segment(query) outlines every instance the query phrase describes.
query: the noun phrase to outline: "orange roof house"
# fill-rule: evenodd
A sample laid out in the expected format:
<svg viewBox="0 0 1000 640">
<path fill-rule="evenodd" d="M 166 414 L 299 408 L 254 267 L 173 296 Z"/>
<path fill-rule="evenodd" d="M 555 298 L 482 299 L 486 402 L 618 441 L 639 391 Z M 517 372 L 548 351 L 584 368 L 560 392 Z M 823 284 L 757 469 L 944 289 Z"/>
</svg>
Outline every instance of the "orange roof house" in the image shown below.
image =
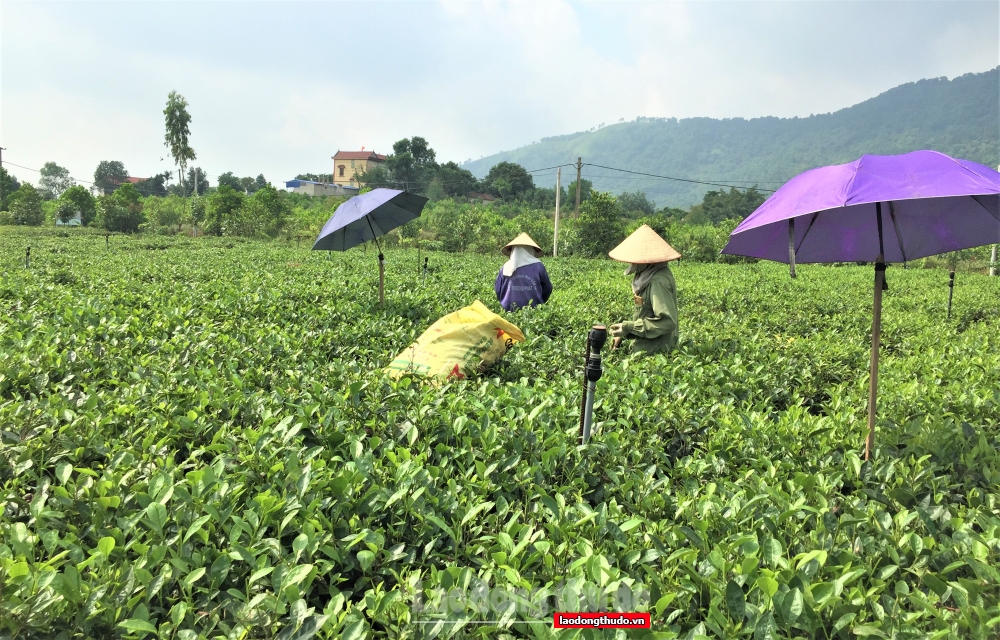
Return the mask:
<svg viewBox="0 0 1000 640">
<path fill-rule="evenodd" d="M 355 175 L 368 171 L 385 161 L 387 156 L 370 151 L 365 151 L 363 147 L 361 151 L 339 151 L 332 157 L 334 166 L 333 176 L 334 184 L 351 187 L 359 186 Z"/>
</svg>

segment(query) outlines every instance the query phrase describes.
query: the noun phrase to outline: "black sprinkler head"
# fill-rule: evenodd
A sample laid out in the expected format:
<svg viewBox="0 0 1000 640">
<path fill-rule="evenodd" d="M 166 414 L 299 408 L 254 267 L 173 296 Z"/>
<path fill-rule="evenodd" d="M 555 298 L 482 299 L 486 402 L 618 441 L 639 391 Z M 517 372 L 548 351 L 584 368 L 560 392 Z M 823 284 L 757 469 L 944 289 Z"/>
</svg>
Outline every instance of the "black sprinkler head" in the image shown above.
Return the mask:
<svg viewBox="0 0 1000 640">
<path fill-rule="evenodd" d="M 607 340 L 607 330 L 605 325 L 594 325 L 589 333 L 589 340 L 591 344 L 591 351 L 597 353 L 602 349 Z"/>
</svg>

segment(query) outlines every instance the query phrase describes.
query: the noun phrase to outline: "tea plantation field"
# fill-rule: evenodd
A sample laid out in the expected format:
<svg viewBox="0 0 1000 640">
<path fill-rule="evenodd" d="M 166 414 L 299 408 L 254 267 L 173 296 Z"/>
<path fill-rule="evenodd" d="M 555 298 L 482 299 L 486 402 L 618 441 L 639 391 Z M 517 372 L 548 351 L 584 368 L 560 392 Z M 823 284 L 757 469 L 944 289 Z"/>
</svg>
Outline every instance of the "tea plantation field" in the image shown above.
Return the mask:
<svg viewBox="0 0 1000 640">
<path fill-rule="evenodd" d="M 491 287 L 502 257 L 430 254 L 432 272 L 421 282 L 416 251 L 388 252 L 387 306 L 378 309 L 376 255 L 358 249 L 330 256 L 284 243 L 236 243 L 223 239 L 112 237 L 0 229 L 0 638 L 291 638 L 554 637 L 552 610 L 597 608 L 607 592 L 619 606 L 652 612 L 652 631 L 564 631 L 557 637 L 748 638 L 996 638 L 1000 629 L 1000 279 L 959 273 L 951 320 L 946 321 L 947 271 L 889 268 L 885 304 L 876 456 L 863 463 L 872 280 L 871 267 L 802 266 L 795 281 L 781 264 L 677 264 L 682 349 L 646 360 L 614 353 L 598 386 L 597 431 L 588 446 L 579 446 L 580 371 L 586 331 L 593 322 L 617 322 L 632 313 L 632 291 L 617 262 L 546 259 L 556 290 L 548 305 L 511 316 L 528 338 L 481 379 L 439 386 L 385 378 L 380 369 L 437 318 L 478 299 L 499 312 Z M 31 244 L 31 267 L 25 270 L 24 247 Z"/>
</svg>

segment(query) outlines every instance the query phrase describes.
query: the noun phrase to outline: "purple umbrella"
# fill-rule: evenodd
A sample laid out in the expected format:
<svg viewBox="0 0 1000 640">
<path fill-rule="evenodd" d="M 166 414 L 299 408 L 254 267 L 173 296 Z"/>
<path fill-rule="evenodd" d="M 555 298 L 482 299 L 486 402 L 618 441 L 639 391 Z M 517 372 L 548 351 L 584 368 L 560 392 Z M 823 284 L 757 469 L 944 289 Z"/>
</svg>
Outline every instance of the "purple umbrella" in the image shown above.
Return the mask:
<svg viewBox="0 0 1000 640">
<path fill-rule="evenodd" d="M 869 458 L 874 442 L 874 435 L 882 293 L 885 285 L 885 262 L 905 262 L 927 256 L 1000 242 L 1000 173 L 985 166 L 932 151 L 919 151 L 895 156 L 866 155 L 852 163 L 810 169 L 789 181 L 735 229 L 721 253 L 754 257 L 789 263 L 791 275 L 795 278 L 795 262 L 808 263 L 861 261 L 875 263 L 875 280 L 868 424 L 865 458 Z"/>
<path fill-rule="evenodd" d="M 428 199 L 408 192 L 383 188 L 377 188 L 367 193 L 356 196 L 339 205 L 334 214 L 323 227 L 312 249 L 344 251 L 370 240 L 375 241 L 379 251 L 379 290 L 380 304 L 384 304 L 384 256 L 381 251 L 377 238 L 410 221 L 418 218 Z"/>
</svg>

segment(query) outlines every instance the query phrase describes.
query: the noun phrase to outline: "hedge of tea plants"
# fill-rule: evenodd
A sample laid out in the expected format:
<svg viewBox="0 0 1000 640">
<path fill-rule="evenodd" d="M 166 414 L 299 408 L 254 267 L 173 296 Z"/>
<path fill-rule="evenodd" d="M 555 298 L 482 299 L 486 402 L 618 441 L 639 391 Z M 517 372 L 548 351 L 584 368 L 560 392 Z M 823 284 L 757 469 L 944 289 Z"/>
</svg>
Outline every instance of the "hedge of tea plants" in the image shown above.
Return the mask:
<svg viewBox="0 0 1000 640">
<path fill-rule="evenodd" d="M 1 229 L 0 248 L 0 638 L 383 638 L 462 637 L 839 638 L 991 638 L 1000 633 L 1000 279 L 959 273 L 949 320 L 945 270 L 889 268 L 885 303 L 875 457 L 863 461 L 873 274 L 871 267 L 802 266 L 793 281 L 782 264 L 676 264 L 683 345 L 673 354 L 648 358 L 606 353 L 591 442 L 581 447 L 578 430 L 583 345 L 590 324 L 628 318 L 633 298 L 619 263 L 546 258 L 555 291 L 548 305 L 511 316 L 528 337 L 482 378 L 440 385 L 386 378 L 381 369 L 435 319 L 477 299 L 499 312 L 491 287 L 502 257 L 433 254 L 425 277 L 414 250 L 387 251 L 387 305 L 378 308 L 376 253 L 361 248 L 330 255 L 279 242 L 103 236 Z M 630 609 L 650 612 L 653 629 L 611 632 L 552 629 L 552 607 L 597 608 L 613 601 L 601 594 L 631 594 Z"/>
</svg>

